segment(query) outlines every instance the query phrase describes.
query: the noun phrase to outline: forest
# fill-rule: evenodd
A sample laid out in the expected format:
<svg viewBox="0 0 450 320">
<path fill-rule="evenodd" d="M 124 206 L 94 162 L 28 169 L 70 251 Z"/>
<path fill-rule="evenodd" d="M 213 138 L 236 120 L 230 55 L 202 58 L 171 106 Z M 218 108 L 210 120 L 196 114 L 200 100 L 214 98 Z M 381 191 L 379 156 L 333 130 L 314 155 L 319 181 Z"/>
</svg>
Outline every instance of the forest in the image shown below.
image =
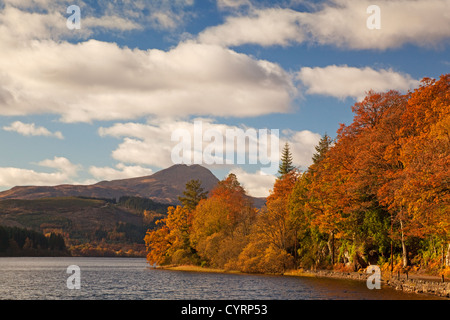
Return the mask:
<svg viewBox="0 0 450 320">
<path fill-rule="evenodd" d="M 65 256 L 69 255 L 63 236 L 58 234 L 52 233 L 47 236 L 42 233 L 36 231 L 15 227 L 0 226 L 0 257 L 3 256 Z"/>
<path fill-rule="evenodd" d="M 302 173 L 294 167 L 289 145 L 284 147 L 278 176 L 264 207 L 258 210 L 254 207 L 234 174 L 221 181 L 209 194 L 204 193 L 200 181 L 192 181 L 186 185 L 185 197 L 179 197 L 182 205 L 169 208 L 167 217 L 158 221 L 156 229 L 148 231 L 145 237 L 148 262 L 153 265 L 195 265 L 253 273 L 279 274 L 291 269 L 332 269 L 346 271 L 357 271 L 365 268 L 370 264 L 376 264 L 386 271 L 422 271 L 437 274 L 450 274 L 450 73 L 435 79 L 424 78 L 419 87 L 405 94 L 396 91 L 380 92 L 369 91 L 364 100 L 353 105 L 354 120 L 350 125 L 341 124 L 335 139 L 325 134 L 317 146 L 310 167 Z"/>
</svg>

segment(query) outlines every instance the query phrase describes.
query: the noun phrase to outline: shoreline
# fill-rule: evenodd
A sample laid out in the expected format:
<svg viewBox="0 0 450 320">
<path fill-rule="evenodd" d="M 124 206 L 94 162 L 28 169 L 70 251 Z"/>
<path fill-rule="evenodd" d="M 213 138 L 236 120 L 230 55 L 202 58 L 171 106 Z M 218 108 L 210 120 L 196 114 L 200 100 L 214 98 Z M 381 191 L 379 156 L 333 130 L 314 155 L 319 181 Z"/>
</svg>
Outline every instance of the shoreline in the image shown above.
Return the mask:
<svg viewBox="0 0 450 320">
<path fill-rule="evenodd" d="M 403 274 L 399 277 L 390 274 L 382 273 L 381 278 L 381 284 L 407 293 L 415 293 L 421 295 L 431 295 L 443 298 L 450 298 L 450 281 L 446 278 L 444 283 L 438 276 L 424 276 L 413 274 L 408 275 Z M 328 270 L 303 270 L 289 270 L 281 274 L 253 274 L 256 275 L 274 275 L 290 277 L 309 277 L 326 278 L 361 281 L 366 281 L 371 274 L 363 272 L 347 272 Z M 156 267 L 156 269 L 175 271 L 209 273 L 217 273 L 251 275 L 251 274 L 233 270 L 218 269 L 212 268 L 205 268 L 198 266 L 181 265 L 183 266 L 172 266 Z"/>
</svg>

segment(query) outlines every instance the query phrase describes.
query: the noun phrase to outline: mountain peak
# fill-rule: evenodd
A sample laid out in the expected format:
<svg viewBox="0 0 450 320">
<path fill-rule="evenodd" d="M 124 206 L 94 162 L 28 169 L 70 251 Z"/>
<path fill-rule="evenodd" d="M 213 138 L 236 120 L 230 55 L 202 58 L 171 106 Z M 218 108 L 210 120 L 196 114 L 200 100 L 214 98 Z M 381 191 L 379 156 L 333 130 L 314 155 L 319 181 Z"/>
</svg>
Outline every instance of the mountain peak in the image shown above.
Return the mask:
<svg viewBox="0 0 450 320">
<path fill-rule="evenodd" d="M 122 196 L 137 196 L 151 199 L 162 203 L 179 204 L 178 198 L 185 189 L 186 183 L 194 179 L 200 180 L 204 189 L 208 191 L 215 187 L 219 180 L 210 170 L 199 165 L 175 165 L 159 171 L 149 176 L 118 180 L 108 181 L 104 181 L 91 185 L 84 186 L 78 185 L 63 185 L 50 187 L 34 186 L 22 187 L 18 186 L 6 191 L 0 193 L 0 199 L 32 199 L 75 196 L 81 196 L 103 198 L 118 198 Z"/>
</svg>

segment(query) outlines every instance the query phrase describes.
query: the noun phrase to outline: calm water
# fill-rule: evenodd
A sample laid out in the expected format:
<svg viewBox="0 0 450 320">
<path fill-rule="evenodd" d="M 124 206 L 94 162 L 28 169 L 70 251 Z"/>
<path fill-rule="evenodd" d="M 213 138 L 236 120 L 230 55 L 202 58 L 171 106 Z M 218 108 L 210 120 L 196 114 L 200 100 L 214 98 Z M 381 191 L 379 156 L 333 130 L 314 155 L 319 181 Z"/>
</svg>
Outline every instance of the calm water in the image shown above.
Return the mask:
<svg viewBox="0 0 450 320">
<path fill-rule="evenodd" d="M 290 277 L 200 273 L 158 270 L 150 269 L 144 259 L 82 258 L 0 258 L 0 299 L 9 300 L 199 300 L 282 300 L 341 299 L 429 299 L 434 297 L 399 292 L 385 286 L 380 290 L 368 290 L 364 282 L 345 280 Z M 67 290 L 67 280 L 70 274 L 65 273 L 69 265 L 78 265 L 81 270 L 81 290 Z"/>
</svg>

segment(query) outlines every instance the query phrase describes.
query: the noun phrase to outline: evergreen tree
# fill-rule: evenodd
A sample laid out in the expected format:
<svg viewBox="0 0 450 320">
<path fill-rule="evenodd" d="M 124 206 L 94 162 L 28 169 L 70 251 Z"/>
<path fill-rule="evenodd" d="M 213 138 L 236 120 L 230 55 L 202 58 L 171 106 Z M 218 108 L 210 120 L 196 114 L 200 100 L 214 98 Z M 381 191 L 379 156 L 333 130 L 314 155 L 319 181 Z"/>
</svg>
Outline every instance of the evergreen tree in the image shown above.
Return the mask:
<svg viewBox="0 0 450 320">
<path fill-rule="evenodd" d="M 283 176 L 296 168 L 293 165 L 293 160 L 289 145 L 290 144 L 286 143 L 282 152 L 281 158 L 281 162 L 279 166 L 279 169 L 278 173 Z"/>
<path fill-rule="evenodd" d="M 331 138 L 331 137 L 326 134 L 320 139 L 319 143 L 315 148 L 316 152 L 313 156 L 312 159 L 314 164 L 316 164 L 322 160 L 325 156 L 326 153 L 330 147 L 333 142 Z"/>
<path fill-rule="evenodd" d="M 179 200 L 185 208 L 186 208 L 190 211 L 194 210 L 200 201 L 207 198 L 208 192 L 204 192 L 204 188 L 201 187 L 201 181 L 199 180 L 190 180 L 186 185 L 186 189 L 183 193 L 184 197 L 178 197 Z"/>
</svg>

